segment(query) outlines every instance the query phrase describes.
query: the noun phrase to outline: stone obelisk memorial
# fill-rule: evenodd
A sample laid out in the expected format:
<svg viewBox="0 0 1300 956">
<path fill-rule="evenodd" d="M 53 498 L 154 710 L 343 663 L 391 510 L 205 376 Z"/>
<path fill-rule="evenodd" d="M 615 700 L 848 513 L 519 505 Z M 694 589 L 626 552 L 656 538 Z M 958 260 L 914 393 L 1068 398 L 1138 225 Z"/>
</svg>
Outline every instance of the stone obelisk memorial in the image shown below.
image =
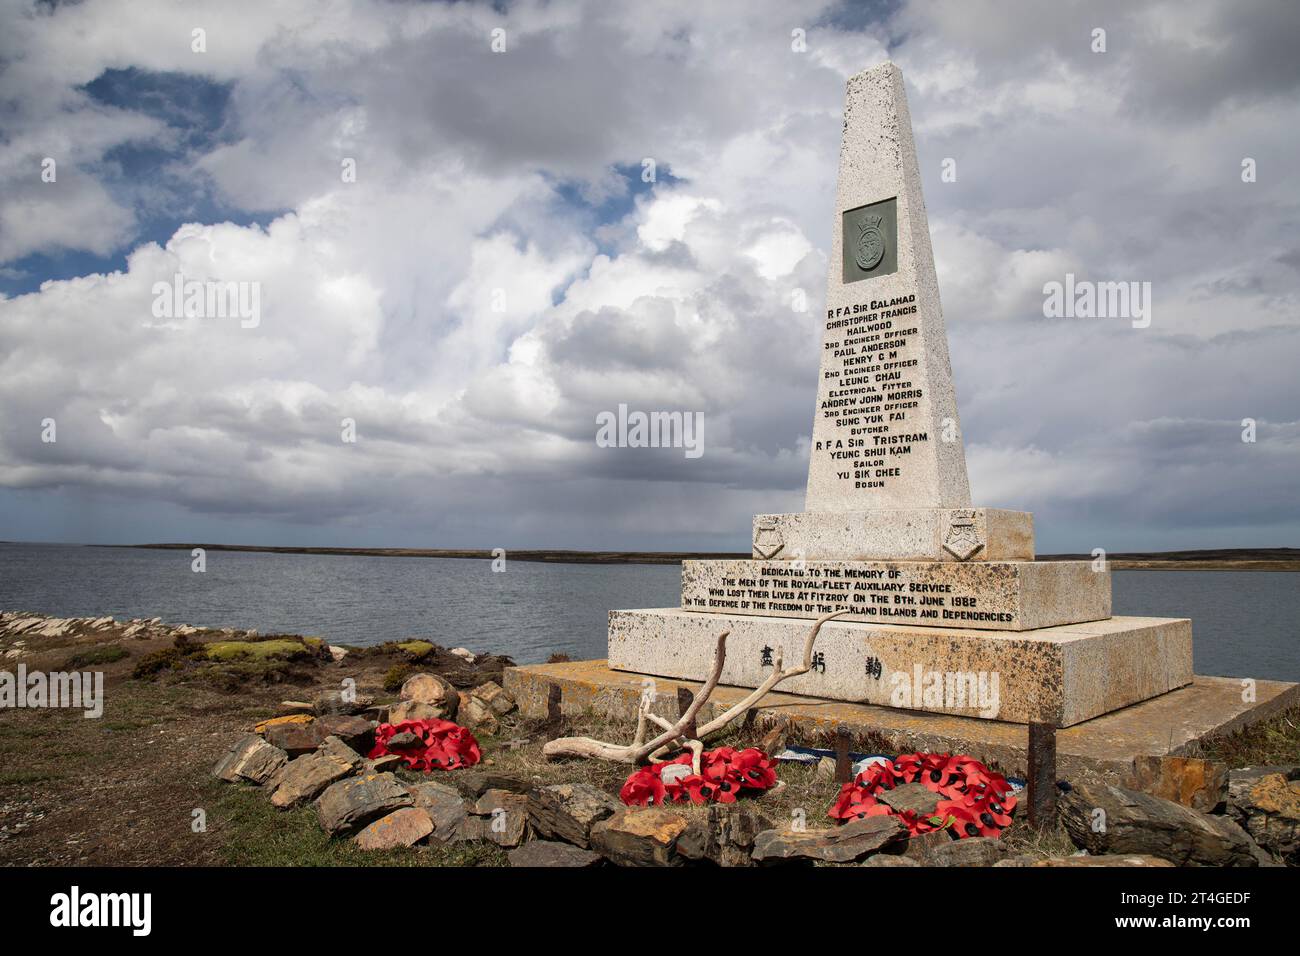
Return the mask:
<svg viewBox="0 0 1300 956">
<path fill-rule="evenodd" d="M 821 628 L 812 670 L 781 685 L 785 693 L 1024 723 L 1043 722 L 1065 727 L 1182 687 L 1193 681 L 1190 620 L 1112 617 L 1110 572 L 1087 561 L 1036 562 L 1031 514 L 972 506 L 943 316 L 902 73 L 889 63 L 854 76 L 848 84 L 805 511 L 754 517 L 751 560 L 704 560 L 683 562 L 681 608 L 612 611 L 609 624 L 610 669 L 699 681 L 709 674 L 718 633 L 730 630 L 722 684 L 753 688 L 763 682 L 780 647 L 787 661 L 800 659 L 810 620 L 835 610 L 849 611 Z"/>
</svg>

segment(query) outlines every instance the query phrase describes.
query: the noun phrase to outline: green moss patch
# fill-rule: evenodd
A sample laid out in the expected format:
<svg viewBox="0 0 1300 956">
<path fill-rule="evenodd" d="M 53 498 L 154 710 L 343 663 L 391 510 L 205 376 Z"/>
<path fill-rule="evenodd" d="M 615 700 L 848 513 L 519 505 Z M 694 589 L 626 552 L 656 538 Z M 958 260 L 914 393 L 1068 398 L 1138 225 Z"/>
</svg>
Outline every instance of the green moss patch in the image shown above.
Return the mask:
<svg viewBox="0 0 1300 956">
<path fill-rule="evenodd" d="M 396 647 L 406 654 L 410 656 L 412 660 L 418 661 L 423 659 L 435 651 L 435 645 L 429 642 L 421 640 L 411 640 L 413 641 L 400 642 L 396 644 Z"/>
<path fill-rule="evenodd" d="M 308 655 L 309 650 L 302 642 L 287 640 L 266 640 L 253 642 L 243 641 L 230 641 L 216 642 L 206 645 L 205 649 L 207 658 L 212 661 L 227 662 L 239 660 L 294 660 Z"/>
</svg>

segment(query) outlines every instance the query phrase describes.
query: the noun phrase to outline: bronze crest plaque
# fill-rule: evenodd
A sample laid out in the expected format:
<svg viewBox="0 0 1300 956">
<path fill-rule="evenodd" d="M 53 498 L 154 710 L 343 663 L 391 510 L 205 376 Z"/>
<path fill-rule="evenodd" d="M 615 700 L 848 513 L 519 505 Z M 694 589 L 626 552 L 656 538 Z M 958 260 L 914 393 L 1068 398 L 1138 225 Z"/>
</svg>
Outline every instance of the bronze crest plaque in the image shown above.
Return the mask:
<svg viewBox="0 0 1300 956">
<path fill-rule="evenodd" d="M 896 197 L 846 211 L 842 215 L 843 283 L 848 283 L 894 273 L 897 269 L 897 218 Z"/>
</svg>

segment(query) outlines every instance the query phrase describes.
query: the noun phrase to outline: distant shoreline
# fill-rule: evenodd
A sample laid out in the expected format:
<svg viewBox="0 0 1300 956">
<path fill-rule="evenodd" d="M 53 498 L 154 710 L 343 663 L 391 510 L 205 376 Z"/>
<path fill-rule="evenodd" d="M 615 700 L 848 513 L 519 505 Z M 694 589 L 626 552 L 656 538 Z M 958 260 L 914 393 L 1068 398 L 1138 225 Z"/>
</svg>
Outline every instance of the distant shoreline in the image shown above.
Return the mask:
<svg viewBox="0 0 1300 956">
<path fill-rule="evenodd" d="M 1272 548 L 1268 549 L 1215 549 L 1160 552 L 1117 552 L 1107 555 L 1111 569 L 1195 570 L 1300 571 L 1300 548 Z M 224 551 L 380 557 L 492 559 L 492 549 L 441 549 L 306 547 L 206 544 L 197 543 L 156 543 L 125 545 L 91 545 L 92 547 L 183 550 L 198 548 L 214 551 Z M 586 564 L 677 564 L 685 560 L 718 559 L 744 560 L 752 557 L 748 553 L 716 552 L 585 551 L 550 549 L 505 549 L 508 560 L 553 563 Z M 1093 560 L 1092 554 L 1038 555 L 1040 561 Z"/>
</svg>

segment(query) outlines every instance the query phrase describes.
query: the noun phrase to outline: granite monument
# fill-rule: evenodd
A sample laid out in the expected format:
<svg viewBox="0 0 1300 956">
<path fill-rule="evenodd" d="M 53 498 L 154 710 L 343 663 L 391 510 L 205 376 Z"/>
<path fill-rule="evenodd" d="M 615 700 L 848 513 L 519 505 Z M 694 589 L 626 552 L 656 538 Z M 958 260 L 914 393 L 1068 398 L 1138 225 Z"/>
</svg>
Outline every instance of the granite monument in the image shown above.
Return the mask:
<svg viewBox="0 0 1300 956">
<path fill-rule="evenodd" d="M 751 561 L 708 560 L 683 562 L 681 608 L 613 611 L 609 623 L 609 665 L 611 669 L 700 681 L 710 672 L 717 633 L 730 629 L 723 684 L 758 687 L 780 646 L 788 659 L 798 655 L 811 618 L 842 609 L 848 613 L 822 627 L 813 669 L 782 686 L 793 694 L 1011 721 L 1070 725 L 1187 685 L 1192 681 L 1191 624 L 1186 619 L 1112 617 L 1110 571 L 1090 561 L 1036 562 L 1031 514 L 972 505 L 945 328 L 902 73 L 890 62 L 848 80 L 829 279 L 804 512 L 754 517 Z"/>
</svg>

